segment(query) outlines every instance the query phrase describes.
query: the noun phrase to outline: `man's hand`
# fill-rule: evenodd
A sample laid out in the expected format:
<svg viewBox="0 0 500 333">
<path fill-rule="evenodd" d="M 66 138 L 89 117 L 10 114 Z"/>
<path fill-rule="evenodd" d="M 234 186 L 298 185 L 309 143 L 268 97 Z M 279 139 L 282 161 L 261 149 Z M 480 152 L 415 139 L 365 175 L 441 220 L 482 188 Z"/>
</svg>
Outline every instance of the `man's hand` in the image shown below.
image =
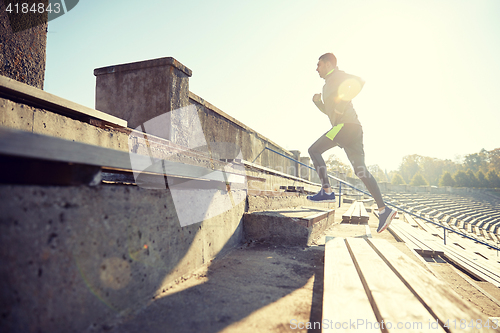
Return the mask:
<svg viewBox="0 0 500 333">
<path fill-rule="evenodd" d="M 313 99 L 312 99 L 314 103 L 321 102 L 321 93 L 317 94 L 316 93 L 313 97 Z"/>
</svg>

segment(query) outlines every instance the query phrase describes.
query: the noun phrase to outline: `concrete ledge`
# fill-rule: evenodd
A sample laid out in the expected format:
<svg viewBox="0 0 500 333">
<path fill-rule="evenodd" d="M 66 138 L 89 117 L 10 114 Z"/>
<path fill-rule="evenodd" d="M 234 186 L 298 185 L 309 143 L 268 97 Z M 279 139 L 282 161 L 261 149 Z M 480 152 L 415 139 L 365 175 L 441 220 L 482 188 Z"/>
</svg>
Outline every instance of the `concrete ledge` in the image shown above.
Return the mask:
<svg viewBox="0 0 500 333">
<path fill-rule="evenodd" d="M 106 169 L 132 172 L 133 170 L 147 173 L 205 179 L 226 182 L 244 183 L 244 170 L 233 168 L 231 163 L 227 165 L 221 170 L 217 170 L 165 160 L 152 161 L 150 157 L 133 153 L 129 153 L 46 136 L 8 129 L 0 127 L 0 153 L 10 156 L 71 163 L 101 167 L 106 167 Z"/>
<path fill-rule="evenodd" d="M 165 57 L 161 58 L 124 64 L 119 65 L 115 65 L 94 69 L 94 76 L 116 73 L 120 72 L 133 71 L 141 69 L 156 67 L 171 66 L 180 70 L 190 77 L 192 76 L 192 71 L 188 68 L 172 57 Z"/>
<path fill-rule="evenodd" d="M 248 195 L 255 196 L 277 197 L 283 196 L 290 197 L 298 197 L 302 194 L 298 192 L 286 192 L 279 190 L 281 191 L 261 190 L 249 189 L 248 191 Z"/>
<path fill-rule="evenodd" d="M 307 207 L 300 207 L 295 209 L 283 209 L 263 212 L 245 213 L 243 218 L 245 239 L 250 240 L 261 241 L 275 244 L 297 246 L 307 246 L 313 244 L 325 229 L 334 222 L 335 209 L 323 209 Z"/>
<path fill-rule="evenodd" d="M 46 92 L 28 85 L 0 75 L 0 96 L 10 99 L 16 100 L 31 106 L 43 108 L 52 112 L 59 113 L 80 119 L 87 117 L 101 120 L 113 125 L 116 125 L 122 127 L 127 127 L 127 121 L 121 119 L 100 111 L 92 109 Z"/>
<path fill-rule="evenodd" d="M 334 203 L 313 203 L 307 199 L 306 195 L 299 193 L 283 193 L 280 195 L 252 195 L 249 193 L 247 197 L 247 212 L 249 213 L 289 208 L 304 206 L 326 209 L 332 209 L 336 208 L 338 204 Z"/>
<path fill-rule="evenodd" d="M 46 135 L 73 141 L 80 142 L 123 151 L 129 151 L 128 142 L 128 136 L 130 132 L 125 132 L 123 128 L 109 127 L 102 128 L 84 121 L 79 120 L 63 115 L 41 109 L 0 97 L 0 126 L 4 126 L 8 128 Z"/>
<path fill-rule="evenodd" d="M 167 140 L 130 129 L 109 127 L 103 128 L 59 114 L 29 106 L 6 99 L 0 97 L 0 126 L 5 126 L 6 128 L 53 137 L 125 152 L 131 152 L 160 159 L 212 168 L 216 165 L 227 165 L 227 163 L 219 162 L 211 158 L 210 152 L 205 149 L 204 151 L 186 148 Z"/>
</svg>

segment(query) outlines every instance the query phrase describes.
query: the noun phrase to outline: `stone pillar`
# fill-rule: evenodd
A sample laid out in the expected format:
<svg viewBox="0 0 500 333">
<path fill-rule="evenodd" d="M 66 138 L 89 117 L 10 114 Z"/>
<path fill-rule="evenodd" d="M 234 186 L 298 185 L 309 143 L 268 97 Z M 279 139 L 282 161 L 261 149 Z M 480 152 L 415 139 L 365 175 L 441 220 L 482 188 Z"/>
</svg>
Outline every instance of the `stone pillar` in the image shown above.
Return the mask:
<svg viewBox="0 0 500 333">
<path fill-rule="evenodd" d="M 293 155 L 293 158 L 298 161 L 300 161 L 300 151 L 296 150 L 292 150 L 290 151 Z M 300 177 L 299 172 L 299 164 L 294 162 L 292 163 L 293 167 L 294 165 L 295 171 L 293 175 L 293 176 Z"/>
<path fill-rule="evenodd" d="M 15 80 L 38 88 L 43 89 L 46 58 L 47 25 L 47 13 L 39 14 L 7 14 L 5 1 L 0 1 L 0 75 L 8 77 Z"/>
<path fill-rule="evenodd" d="M 311 177 L 310 177 L 312 170 L 302 165 L 301 165 L 299 169 L 299 173 L 300 177 L 309 181 Z M 310 158 L 308 157 L 300 157 L 300 162 L 306 164 L 306 165 L 310 165 Z"/>
<path fill-rule="evenodd" d="M 172 57 L 167 57 L 151 60 L 105 67 L 93 70 L 96 77 L 96 99 L 95 108 L 99 110 L 128 121 L 128 127 L 136 128 L 158 116 L 165 116 L 171 126 L 171 120 L 169 112 L 189 106 L 189 78 L 192 74 L 191 70 Z M 170 128 L 160 133 L 149 133 L 171 140 L 171 133 Z"/>
</svg>

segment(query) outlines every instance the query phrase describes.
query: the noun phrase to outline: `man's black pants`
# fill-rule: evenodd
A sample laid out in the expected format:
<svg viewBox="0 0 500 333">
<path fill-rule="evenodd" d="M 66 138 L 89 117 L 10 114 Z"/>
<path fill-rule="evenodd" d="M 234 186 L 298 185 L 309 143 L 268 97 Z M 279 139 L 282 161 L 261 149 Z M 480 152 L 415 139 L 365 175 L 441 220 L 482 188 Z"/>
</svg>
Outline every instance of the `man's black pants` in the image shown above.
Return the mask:
<svg viewBox="0 0 500 333">
<path fill-rule="evenodd" d="M 327 168 L 324 160 L 321 154 L 334 147 L 338 146 L 344 149 L 354 169 L 355 173 L 363 182 L 368 190 L 372 195 L 376 202 L 378 207 L 385 207 L 380 190 L 376 181 L 366 167 L 364 158 L 363 141 L 363 133 L 361 125 L 355 124 L 339 124 L 323 135 L 310 147 L 308 151 L 322 184 L 322 187 L 330 187 L 329 180 L 327 174 Z"/>
</svg>

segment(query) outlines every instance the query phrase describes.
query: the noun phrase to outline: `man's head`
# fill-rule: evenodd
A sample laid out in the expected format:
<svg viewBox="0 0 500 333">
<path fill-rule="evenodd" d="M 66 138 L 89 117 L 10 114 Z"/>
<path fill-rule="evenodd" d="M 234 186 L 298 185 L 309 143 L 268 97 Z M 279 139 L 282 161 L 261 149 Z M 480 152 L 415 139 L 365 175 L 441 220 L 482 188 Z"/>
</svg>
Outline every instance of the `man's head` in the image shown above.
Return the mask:
<svg viewBox="0 0 500 333">
<path fill-rule="evenodd" d="M 333 69 L 337 66 L 337 60 L 334 54 L 330 53 L 327 53 L 322 55 L 319 59 L 316 70 L 321 78 L 326 78 L 326 75 Z"/>
</svg>

